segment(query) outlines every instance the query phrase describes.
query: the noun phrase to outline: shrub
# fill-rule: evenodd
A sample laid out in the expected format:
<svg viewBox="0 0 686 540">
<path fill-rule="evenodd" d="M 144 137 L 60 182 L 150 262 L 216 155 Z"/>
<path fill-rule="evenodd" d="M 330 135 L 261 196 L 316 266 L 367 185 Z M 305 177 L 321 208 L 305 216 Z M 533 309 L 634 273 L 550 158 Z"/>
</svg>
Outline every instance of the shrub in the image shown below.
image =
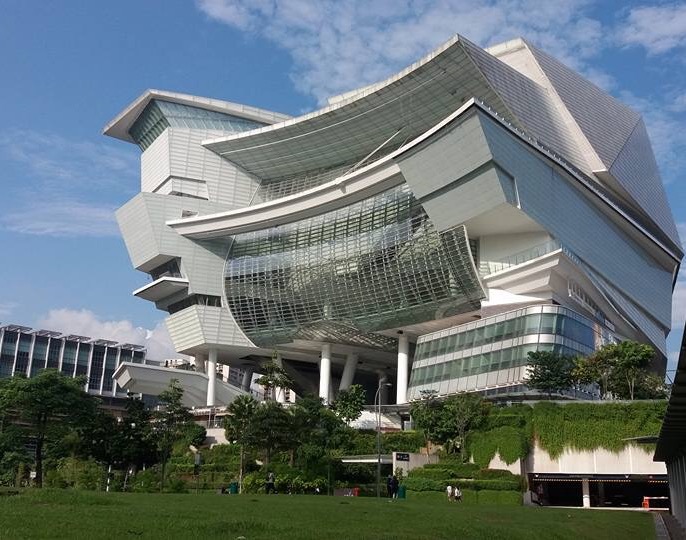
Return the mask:
<svg viewBox="0 0 686 540">
<path fill-rule="evenodd" d="M 520 491 L 521 485 L 519 476 L 512 475 L 513 480 L 478 480 L 454 478 L 446 478 L 441 480 L 417 477 L 409 477 L 403 482 L 408 490 L 417 491 L 437 491 L 444 492 L 447 485 L 457 485 L 464 489 L 476 491 L 486 490 L 491 491 Z"/>
<path fill-rule="evenodd" d="M 95 490 L 102 489 L 106 476 L 106 469 L 92 459 L 86 460 L 68 457 L 60 459 L 57 463 L 56 467 L 47 471 L 46 476 L 46 487 L 64 488 L 68 487 L 85 490 Z"/>
<path fill-rule="evenodd" d="M 420 470 L 430 470 L 437 469 L 450 471 L 452 477 L 463 478 L 474 478 L 480 469 L 479 465 L 472 463 L 463 463 L 458 460 L 447 458 L 443 458 L 439 463 L 426 465 L 421 469 L 415 469 L 413 472 Z"/>
<path fill-rule="evenodd" d="M 482 480 L 495 479 L 508 479 L 512 480 L 517 477 L 512 472 L 508 470 L 496 469 L 482 469 L 476 474 L 475 478 Z"/>
<path fill-rule="evenodd" d="M 400 432 L 396 432 L 386 433 L 382 435 L 382 452 L 418 452 L 425 444 L 425 439 L 423 433 L 419 431 L 402 431 Z"/>
<path fill-rule="evenodd" d="M 161 473 L 156 466 L 142 471 L 139 471 L 133 478 L 128 481 L 132 491 L 145 493 L 158 492 L 160 491 L 161 481 Z"/>
<path fill-rule="evenodd" d="M 171 476 L 167 478 L 165 486 L 165 492 L 172 493 L 187 493 L 187 488 L 186 483 L 181 477 Z"/>
</svg>

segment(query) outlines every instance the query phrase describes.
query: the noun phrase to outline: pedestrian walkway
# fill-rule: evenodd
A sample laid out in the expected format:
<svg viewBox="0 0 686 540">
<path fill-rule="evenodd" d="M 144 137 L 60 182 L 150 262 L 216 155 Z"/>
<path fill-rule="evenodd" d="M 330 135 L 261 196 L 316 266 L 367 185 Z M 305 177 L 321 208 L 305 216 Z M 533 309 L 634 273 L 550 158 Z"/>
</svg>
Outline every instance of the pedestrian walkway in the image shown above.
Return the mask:
<svg viewBox="0 0 686 540">
<path fill-rule="evenodd" d="M 686 540 L 686 533 L 674 516 L 666 512 L 657 512 L 653 514 L 654 516 L 654 520 L 657 540 Z"/>
</svg>

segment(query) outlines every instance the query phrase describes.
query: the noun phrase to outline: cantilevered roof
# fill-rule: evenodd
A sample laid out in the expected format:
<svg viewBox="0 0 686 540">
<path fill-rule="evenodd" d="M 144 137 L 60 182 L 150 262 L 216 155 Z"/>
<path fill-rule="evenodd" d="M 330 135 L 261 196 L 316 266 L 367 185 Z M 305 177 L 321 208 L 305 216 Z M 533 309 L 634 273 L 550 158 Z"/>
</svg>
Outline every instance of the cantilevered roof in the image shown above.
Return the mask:
<svg viewBox="0 0 686 540">
<path fill-rule="evenodd" d="M 217 138 L 203 142 L 206 147 L 261 178 L 270 179 L 327 168 L 346 163 L 354 164 L 385 143 L 380 152 L 386 153 L 424 132 L 473 97 L 482 99 L 511 121 L 515 121 L 499 97 L 492 89 L 465 49 L 466 39 L 456 36 L 435 51 L 391 78 L 353 93 L 318 111 L 273 125 L 239 134 Z"/>
<path fill-rule="evenodd" d="M 188 289 L 188 279 L 168 276 L 164 276 L 135 290 L 133 295 L 146 300 L 156 302 L 161 300 L 178 292 L 184 291 Z"/>
<path fill-rule="evenodd" d="M 208 376 L 203 373 L 172 368 L 123 362 L 118 367 L 112 376 L 119 386 L 130 392 L 157 395 L 166 389 L 172 379 L 178 380 L 184 389 L 182 401 L 184 405 L 191 407 L 204 407 L 206 403 Z M 236 397 L 249 394 L 237 387 L 218 379 L 215 381 L 216 402 L 218 406 L 230 404 Z"/>
<path fill-rule="evenodd" d="M 291 118 L 288 115 L 230 102 L 185 94 L 153 89 L 148 89 L 103 128 L 103 134 L 129 142 L 135 142 L 128 131 L 151 100 L 156 99 L 227 114 L 267 124 L 273 124 Z"/>
</svg>

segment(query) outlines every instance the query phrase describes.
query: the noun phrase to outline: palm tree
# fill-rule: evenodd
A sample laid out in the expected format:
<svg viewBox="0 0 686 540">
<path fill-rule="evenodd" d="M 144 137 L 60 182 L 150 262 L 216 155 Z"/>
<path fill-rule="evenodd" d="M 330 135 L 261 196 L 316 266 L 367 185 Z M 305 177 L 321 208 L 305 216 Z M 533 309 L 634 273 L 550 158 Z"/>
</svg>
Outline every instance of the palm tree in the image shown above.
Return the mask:
<svg viewBox="0 0 686 540">
<path fill-rule="evenodd" d="M 246 395 L 242 395 L 235 399 L 227 408 L 227 415 L 224 420 L 224 427 L 227 440 L 234 441 L 240 445 L 239 486 L 239 493 L 242 492 L 242 485 L 244 465 L 244 447 L 249 441 L 249 433 L 258 403 L 252 396 Z"/>
<path fill-rule="evenodd" d="M 269 397 L 272 393 L 272 390 L 279 389 L 283 391 L 292 389 L 293 385 L 293 382 L 289 375 L 277 361 L 277 353 L 275 351 L 270 362 L 264 365 L 261 370 L 262 374 L 255 382 L 264 387 L 265 399 L 269 399 Z"/>
</svg>

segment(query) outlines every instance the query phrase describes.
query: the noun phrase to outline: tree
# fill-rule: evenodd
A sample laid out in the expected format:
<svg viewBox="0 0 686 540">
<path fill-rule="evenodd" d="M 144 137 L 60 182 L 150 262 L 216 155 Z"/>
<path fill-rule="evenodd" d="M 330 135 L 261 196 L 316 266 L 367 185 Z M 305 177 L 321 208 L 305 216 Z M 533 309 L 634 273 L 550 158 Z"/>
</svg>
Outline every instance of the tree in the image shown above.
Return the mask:
<svg viewBox="0 0 686 540">
<path fill-rule="evenodd" d="M 547 393 L 549 397 L 555 392 L 559 392 L 570 388 L 574 382 L 572 375 L 573 362 L 568 357 L 562 356 L 550 351 L 533 351 L 528 353 L 529 361 L 529 374 L 526 380 L 528 386 Z"/>
<path fill-rule="evenodd" d="M 611 378 L 612 391 L 617 397 L 632 400 L 634 399 L 637 382 L 645 378 L 648 374 L 647 370 L 655 354 L 653 348 L 648 345 L 632 341 L 624 341 L 606 346 L 600 350 L 609 357 L 613 367 Z"/>
<path fill-rule="evenodd" d="M 649 375 L 648 368 L 655 354 L 653 349 L 648 345 L 632 341 L 622 341 L 624 342 L 606 344 L 586 359 L 577 361 L 574 371 L 576 378 L 588 383 L 597 383 L 601 391 L 601 398 L 606 398 L 610 393 L 617 398 L 633 400 L 636 396 L 637 390 L 642 388 L 646 379 Z M 655 387 L 658 394 L 660 389 Z"/>
<path fill-rule="evenodd" d="M 478 427 L 481 423 L 486 413 L 486 402 L 478 395 L 470 393 L 466 393 L 448 397 L 444 402 L 445 411 L 443 418 L 443 431 L 450 434 L 447 442 L 450 442 L 453 447 L 459 447 L 461 460 L 466 462 L 466 442 L 469 431 Z"/>
<path fill-rule="evenodd" d="M 271 401 L 267 401 L 259 404 L 253 415 L 247 437 L 248 445 L 264 451 L 265 455 L 264 463 L 268 466 L 272 455 L 275 451 L 287 449 L 291 440 L 291 417 L 279 402 Z"/>
<path fill-rule="evenodd" d="M 248 395 L 243 395 L 235 399 L 227 408 L 227 415 L 224 420 L 225 433 L 228 440 L 239 444 L 240 450 L 239 477 L 239 489 L 242 493 L 242 487 L 244 468 L 244 459 L 245 447 L 250 441 L 250 431 L 258 404 L 255 399 Z"/>
<path fill-rule="evenodd" d="M 669 387 L 665 382 L 664 378 L 654 373 L 646 373 L 638 382 L 635 392 L 635 399 L 664 399 L 668 397 L 669 391 Z"/>
<path fill-rule="evenodd" d="M 177 379 L 171 379 L 168 388 L 159 394 L 158 398 L 160 409 L 155 411 L 153 429 L 162 466 L 162 478 L 161 487 L 163 490 L 165 479 L 166 465 L 171 455 L 174 444 L 185 436 L 189 426 L 193 421 L 193 417 L 188 408 L 182 405 L 183 389 Z"/>
<path fill-rule="evenodd" d="M 353 384 L 346 390 L 340 391 L 335 402 L 332 405 L 332 409 L 336 415 L 348 424 L 361 416 L 365 401 L 365 391 L 361 385 L 357 384 Z"/>
<path fill-rule="evenodd" d="M 437 398 L 436 390 L 420 391 L 421 398 L 410 403 L 410 414 L 414 425 L 418 428 L 422 430 L 425 438 L 427 455 L 429 454 L 429 442 L 438 442 L 440 421 L 444 406 Z"/>
<path fill-rule="evenodd" d="M 35 459 L 36 487 L 43 487 L 43 466 L 44 450 L 47 443 L 61 440 L 68 431 L 77 427 L 91 424 L 93 418 L 97 413 L 98 400 L 83 391 L 84 379 L 68 377 L 54 370 L 45 370 L 31 378 L 15 377 L 5 380 L 0 387 L 0 414 L 11 421 L 16 422 L 35 443 Z"/>
<path fill-rule="evenodd" d="M 120 427 L 122 446 L 121 460 L 127 465 L 127 470 L 130 466 L 137 471 L 145 465 L 156 462 L 157 446 L 151 422 L 152 414 L 146 407 L 142 400 L 132 397 L 127 399 L 125 414 Z"/>
<path fill-rule="evenodd" d="M 283 391 L 292 389 L 293 385 L 293 381 L 285 370 L 277 362 L 277 353 L 274 352 L 272 360 L 263 366 L 261 376 L 255 380 L 256 383 L 264 387 L 264 391 L 265 399 L 269 399 L 273 391 L 280 389 Z"/>
</svg>

